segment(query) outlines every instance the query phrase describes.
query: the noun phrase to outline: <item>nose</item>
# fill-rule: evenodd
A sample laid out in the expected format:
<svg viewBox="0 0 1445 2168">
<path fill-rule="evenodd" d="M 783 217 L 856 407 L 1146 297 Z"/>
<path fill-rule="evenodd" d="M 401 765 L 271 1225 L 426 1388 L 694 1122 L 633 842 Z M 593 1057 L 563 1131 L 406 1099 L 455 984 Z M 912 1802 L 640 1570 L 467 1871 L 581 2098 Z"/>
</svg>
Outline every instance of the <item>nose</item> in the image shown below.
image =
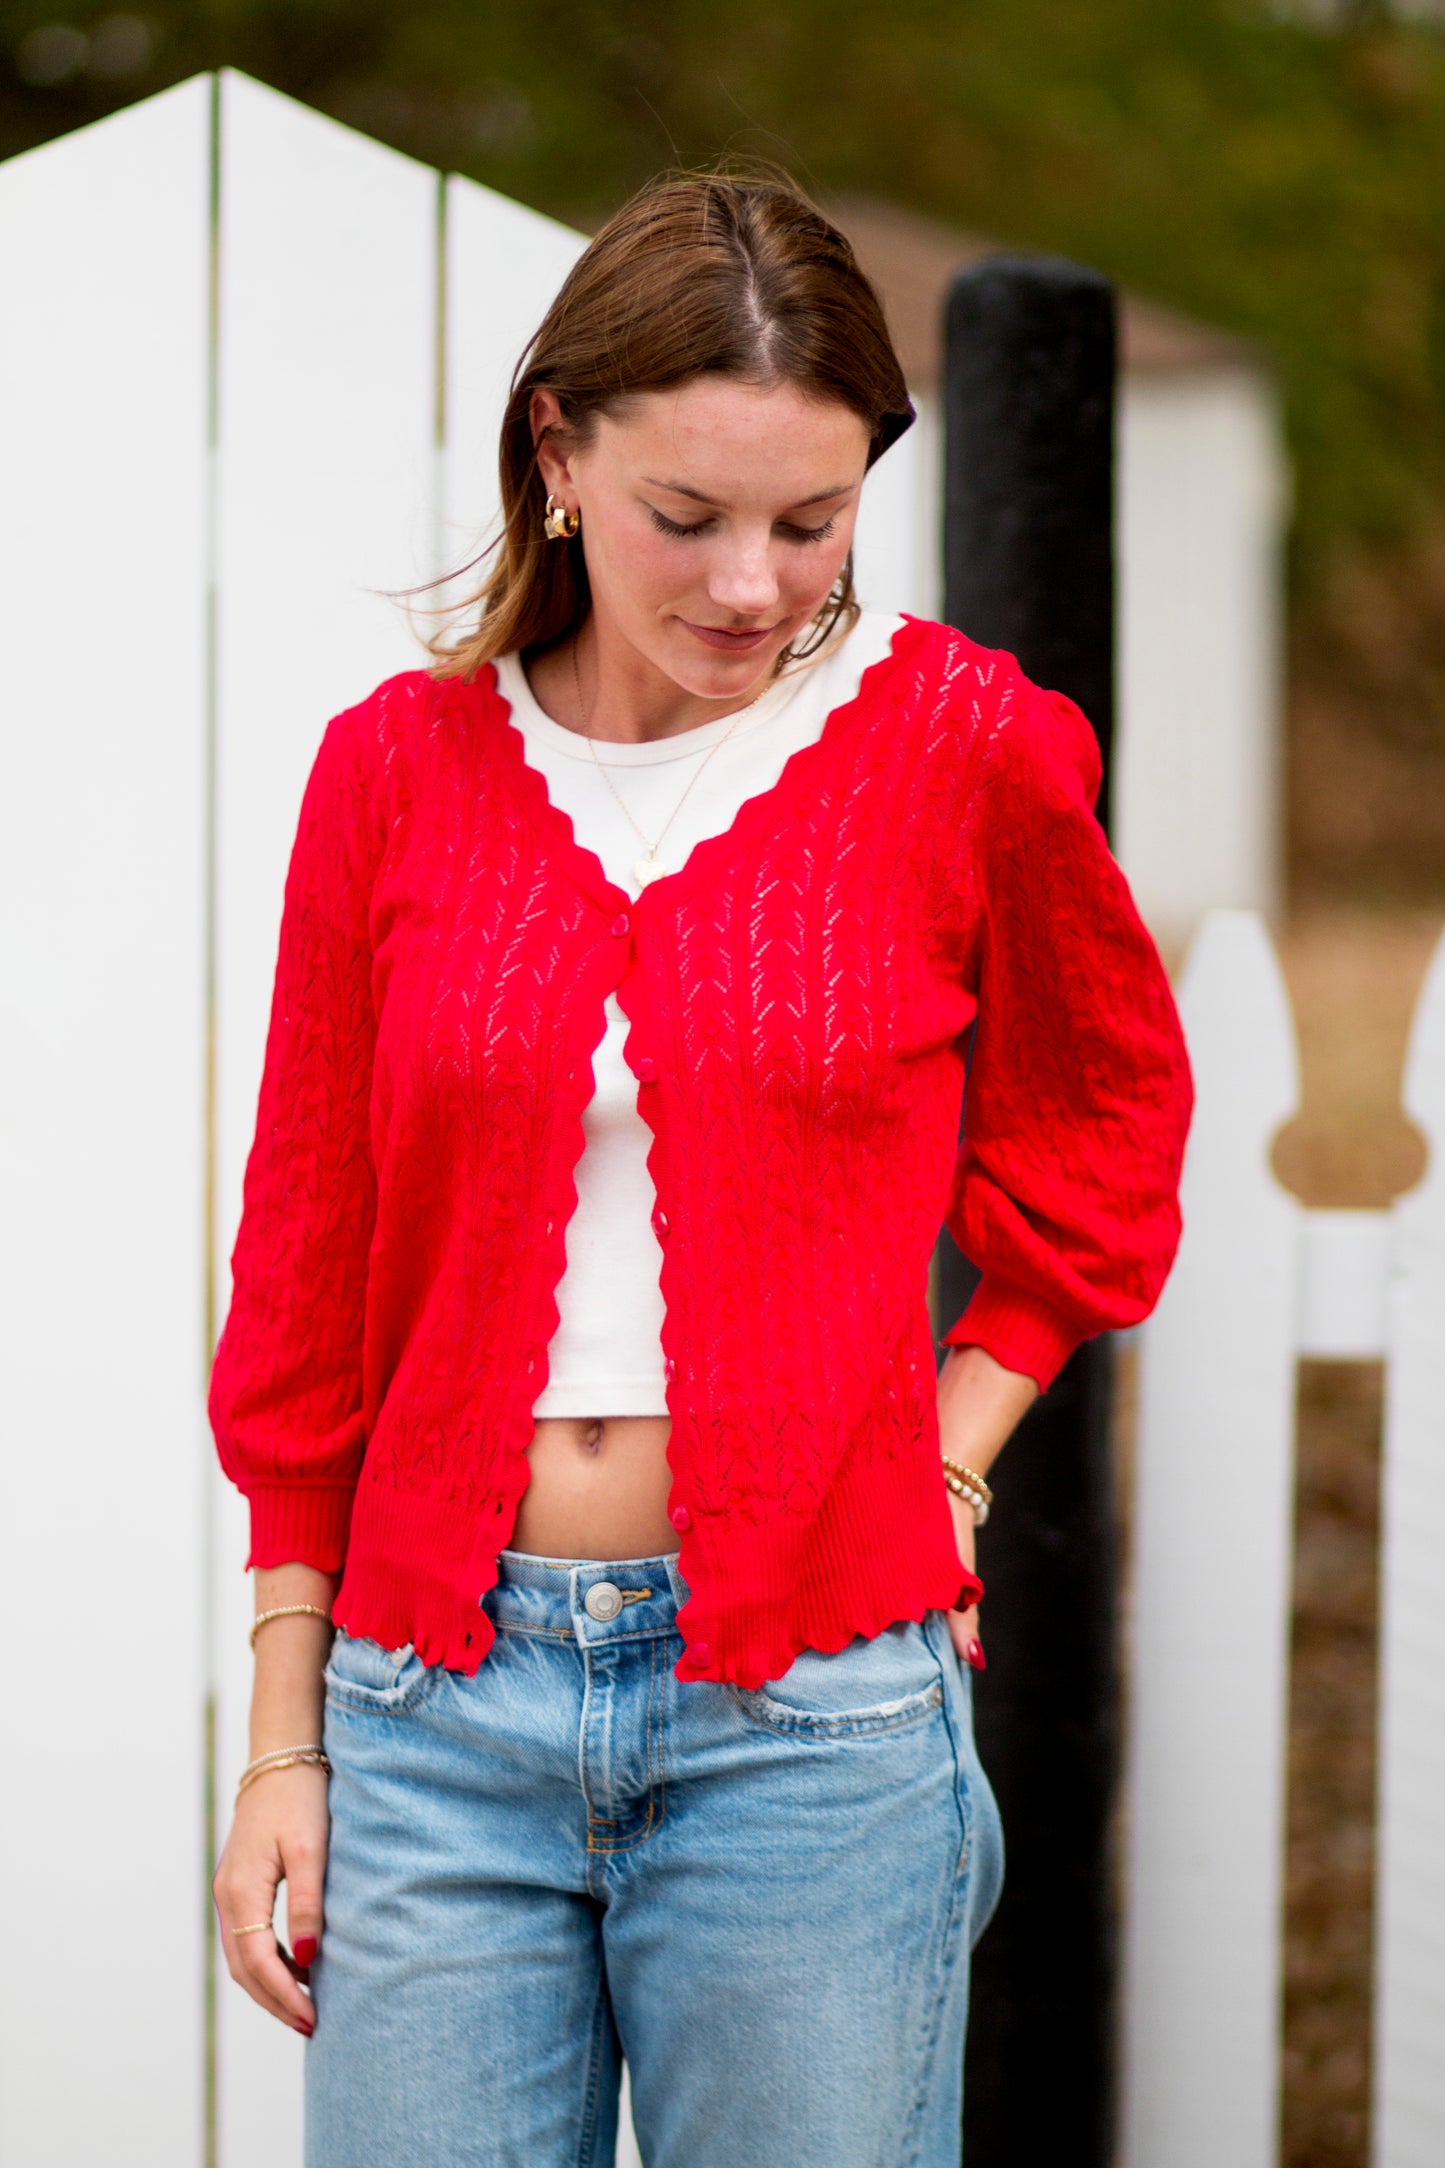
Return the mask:
<svg viewBox="0 0 1445 2168">
<path fill-rule="evenodd" d="M 718 608 L 742 616 L 765 616 L 776 607 L 780 590 L 772 564 L 768 536 L 755 540 L 741 539 L 712 565 L 708 585 L 710 601 Z"/>
</svg>

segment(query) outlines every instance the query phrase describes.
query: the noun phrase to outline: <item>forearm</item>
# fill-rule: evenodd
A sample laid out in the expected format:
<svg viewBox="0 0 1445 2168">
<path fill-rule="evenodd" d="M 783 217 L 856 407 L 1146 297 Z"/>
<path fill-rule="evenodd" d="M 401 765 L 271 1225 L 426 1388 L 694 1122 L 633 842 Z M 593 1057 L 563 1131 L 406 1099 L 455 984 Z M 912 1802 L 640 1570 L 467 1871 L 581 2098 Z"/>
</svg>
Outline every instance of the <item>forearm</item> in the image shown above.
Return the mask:
<svg viewBox="0 0 1445 2168">
<path fill-rule="evenodd" d="M 938 1412 L 942 1453 L 984 1476 L 1039 1392 L 1033 1378 L 1005 1368 L 979 1346 L 951 1348 L 938 1378 Z"/>
<path fill-rule="evenodd" d="M 255 1571 L 255 1614 L 301 1604 L 316 1606 L 325 1616 L 299 1615 L 272 1619 L 256 1635 L 250 1733 L 252 1758 L 287 1746 L 320 1744 L 324 1696 L 323 1672 L 333 1635 L 329 1615 L 341 1576 L 297 1563 Z"/>
</svg>

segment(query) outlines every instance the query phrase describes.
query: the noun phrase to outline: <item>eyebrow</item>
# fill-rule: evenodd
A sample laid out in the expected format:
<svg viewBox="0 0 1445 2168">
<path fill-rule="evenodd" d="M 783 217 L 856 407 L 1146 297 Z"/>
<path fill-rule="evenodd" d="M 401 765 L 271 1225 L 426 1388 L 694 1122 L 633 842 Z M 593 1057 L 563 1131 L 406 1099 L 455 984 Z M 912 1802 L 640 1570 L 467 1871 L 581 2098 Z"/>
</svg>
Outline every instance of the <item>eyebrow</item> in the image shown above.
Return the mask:
<svg viewBox="0 0 1445 2168">
<path fill-rule="evenodd" d="M 643 476 L 644 485 L 678 495 L 714 509 L 730 509 L 720 500 L 715 500 L 678 482 Z M 820 492 L 789 507 L 793 510 L 804 510 L 849 493 L 854 485 L 846 484 Z"/>
</svg>

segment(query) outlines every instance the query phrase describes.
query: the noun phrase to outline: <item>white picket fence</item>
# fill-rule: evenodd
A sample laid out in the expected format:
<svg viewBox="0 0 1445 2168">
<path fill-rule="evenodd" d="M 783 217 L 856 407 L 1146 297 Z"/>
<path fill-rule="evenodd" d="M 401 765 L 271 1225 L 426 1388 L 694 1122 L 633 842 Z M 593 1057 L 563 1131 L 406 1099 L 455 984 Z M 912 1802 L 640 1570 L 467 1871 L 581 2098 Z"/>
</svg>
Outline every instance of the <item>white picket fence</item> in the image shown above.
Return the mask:
<svg viewBox="0 0 1445 2168">
<path fill-rule="evenodd" d="M 468 554 L 495 509 L 495 445 L 509 368 L 581 245 L 580 237 L 481 188 L 437 175 L 236 75 L 198 79 L 0 168 L 0 561 L 7 794 L 0 886 L 5 933 L 4 1224 L 5 1429 L 0 1614 L 18 1662 L 0 1840 L 12 1868 L 0 2018 L 0 2159 L 30 2168 L 284 2168 L 299 2161 L 300 2044 L 222 1980 L 208 2013 L 205 1708 L 215 1709 L 213 1791 L 223 1817 L 245 1749 L 247 1581 L 242 1507 L 214 1470 L 202 1399 L 254 1117 L 285 864 L 305 776 L 327 716 L 420 657 L 387 591 Z"/>
<path fill-rule="evenodd" d="M 1278 2156 L 1283 1844 L 1296 1365 L 1300 1357 L 1385 1361 L 1373 2130 L 1374 2168 L 1438 2168 L 1445 2159 L 1445 943 L 1437 953 L 1415 1016 L 1403 1096 L 1430 1152 L 1426 1177 L 1389 1212 L 1305 1211 L 1272 1176 L 1270 1142 L 1297 1109 L 1298 1081 L 1289 1001 L 1261 922 L 1250 913 L 1216 913 L 1204 923 L 1180 995 L 1199 1095 L 1184 1184 L 1185 1236 L 1174 1275 L 1142 1336 L 1132 1632 L 1125 2083 L 1127 2168 L 1270 2168 Z"/>
<path fill-rule="evenodd" d="M 299 2045 L 214 1973 L 207 1858 L 244 1752 L 249 1598 L 242 1507 L 214 1469 L 203 1399 L 254 1116 L 284 871 L 302 785 L 325 718 L 418 655 L 385 594 L 465 556 L 494 515 L 495 444 L 507 374 L 582 238 L 471 183 L 441 177 L 234 74 L 198 79 L 0 168 L 0 625 L 8 795 L 0 877 L 5 1061 L 0 1080 L 5 1427 L 0 1462 L 0 1621 L 13 1654 L 11 1781 L 0 1792 L 10 1961 L 0 1979 L 0 2160 L 41 2168 L 289 2168 L 300 2161 Z M 1145 1349 L 1128 2079 L 1134 2168 L 1191 2168 L 1197 2158 L 1248 2168 L 1273 2160 L 1291 1369 L 1299 1348 L 1345 1350 L 1330 1311 L 1345 1271 L 1379 1292 L 1388 1247 L 1391 1366 L 1378 2168 L 1445 2158 L 1445 2105 L 1429 2054 L 1445 2011 L 1429 1756 L 1441 1741 L 1432 1536 L 1445 1510 L 1428 1450 L 1441 1418 L 1427 1398 L 1430 1318 L 1444 1315 L 1439 1172 L 1383 1225 L 1299 1212 L 1268 1180 L 1263 1140 L 1293 1106 L 1287 1022 L 1257 930 L 1229 921 L 1208 931 L 1185 995 L 1202 1085 L 1184 1258 Z M 921 429 L 870 480 L 860 532 L 861 585 L 879 605 L 918 607 L 918 504 L 933 501 Z M 1418 1032 L 1410 1108 L 1437 1138 L 1445 1025 L 1439 972 Z"/>
</svg>

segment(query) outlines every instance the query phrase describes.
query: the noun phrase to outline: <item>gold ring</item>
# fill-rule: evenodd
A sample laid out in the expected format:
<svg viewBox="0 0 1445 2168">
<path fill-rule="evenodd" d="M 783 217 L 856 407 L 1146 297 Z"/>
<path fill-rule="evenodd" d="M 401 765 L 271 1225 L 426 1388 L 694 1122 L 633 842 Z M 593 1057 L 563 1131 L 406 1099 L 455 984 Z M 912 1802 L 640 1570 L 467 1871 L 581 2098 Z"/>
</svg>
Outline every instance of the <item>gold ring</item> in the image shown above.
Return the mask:
<svg viewBox="0 0 1445 2168">
<path fill-rule="evenodd" d="M 231 1930 L 235 1936 L 247 1935 L 252 1933 L 273 1930 L 273 1921 L 268 1920 L 244 1926 L 235 1927 Z"/>
</svg>

